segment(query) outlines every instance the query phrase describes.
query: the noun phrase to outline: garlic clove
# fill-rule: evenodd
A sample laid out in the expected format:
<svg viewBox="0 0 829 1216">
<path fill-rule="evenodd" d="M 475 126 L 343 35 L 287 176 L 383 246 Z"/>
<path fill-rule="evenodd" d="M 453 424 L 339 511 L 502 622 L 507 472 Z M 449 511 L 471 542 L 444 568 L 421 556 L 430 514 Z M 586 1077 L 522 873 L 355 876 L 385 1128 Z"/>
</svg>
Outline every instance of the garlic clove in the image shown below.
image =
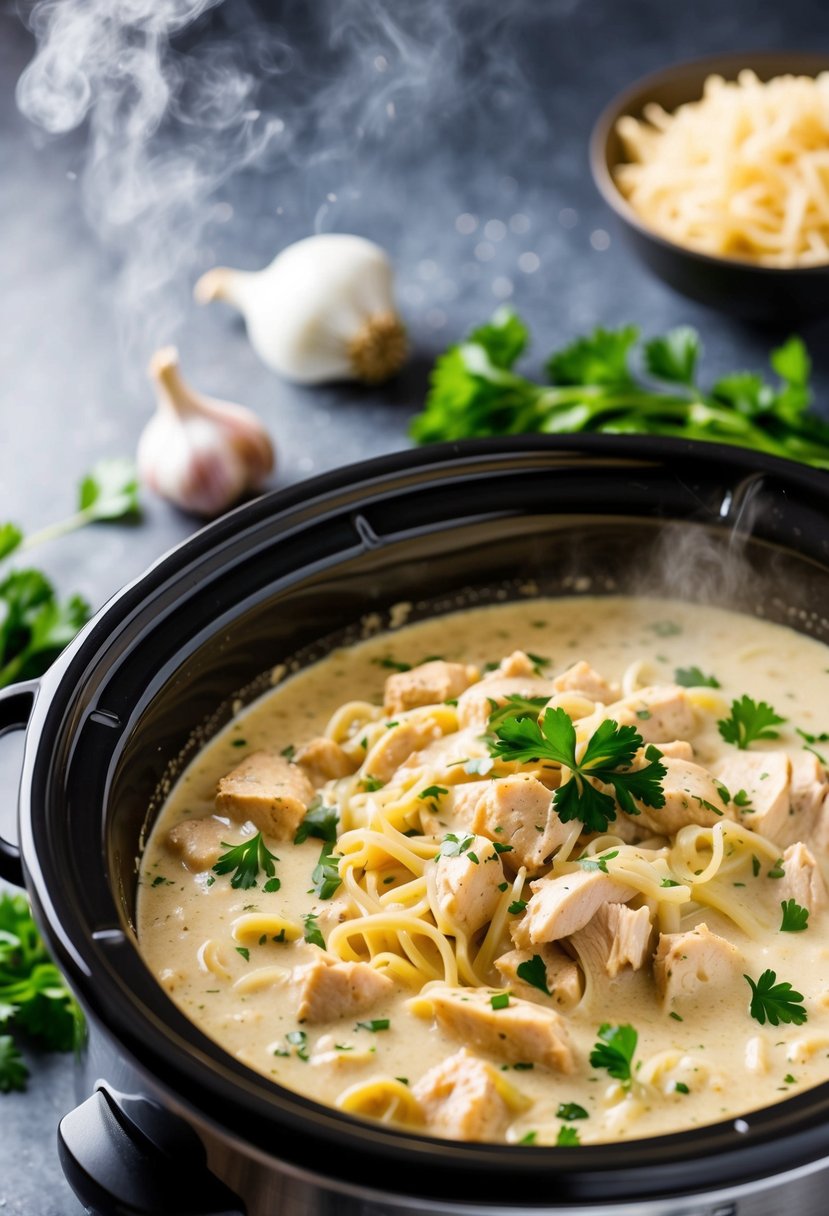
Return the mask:
<svg viewBox="0 0 829 1216">
<path fill-rule="evenodd" d="M 301 240 L 283 250 L 270 265 L 257 273 L 220 267 L 206 272 L 195 285 L 194 295 L 199 304 L 221 299 L 243 313 L 251 343 L 264 363 L 288 379 L 307 384 L 344 379 L 377 384 L 393 375 L 405 361 L 407 350 L 405 329 L 394 305 L 392 266 L 382 248 L 364 238 L 345 234 L 321 234 Z"/>
<path fill-rule="evenodd" d="M 176 348 L 167 346 L 153 354 L 148 371 L 156 390 L 157 410 L 144 429 L 138 444 L 137 460 L 140 478 L 155 493 L 189 512 L 208 517 L 219 515 L 249 492 L 259 490 L 275 464 L 271 440 L 257 416 L 245 407 L 205 396 L 192 389 L 181 377 Z"/>
</svg>

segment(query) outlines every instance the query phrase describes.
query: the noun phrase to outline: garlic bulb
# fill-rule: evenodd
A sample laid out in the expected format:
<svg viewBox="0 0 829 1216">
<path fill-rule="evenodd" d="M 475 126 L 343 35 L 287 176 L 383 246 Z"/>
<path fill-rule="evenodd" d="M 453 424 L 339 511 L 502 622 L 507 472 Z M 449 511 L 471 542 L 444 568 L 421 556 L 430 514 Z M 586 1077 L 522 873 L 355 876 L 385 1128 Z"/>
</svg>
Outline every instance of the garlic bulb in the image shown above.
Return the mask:
<svg viewBox="0 0 829 1216">
<path fill-rule="evenodd" d="M 342 234 L 321 234 L 304 239 L 284 249 L 267 268 L 255 273 L 217 267 L 200 277 L 193 292 L 199 304 L 221 299 L 237 307 L 244 315 L 250 341 L 264 363 L 288 379 L 307 384 L 343 379 L 380 382 L 394 374 L 406 360 L 406 332 L 393 304 L 391 264 L 384 250 L 362 237 Z"/>
<path fill-rule="evenodd" d="M 177 349 L 167 346 L 154 354 L 148 370 L 156 390 L 157 412 L 144 429 L 139 441 L 137 458 L 140 477 L 151 490 L 189 512 L 208 517 L 216 516 L 235 503 L 247 492 L 259 489 L 274 465 L 274 453 L 270 438 L 256 415 L 242 406 L 207 397 L 190 388 L 180 376 Z"/>
</svg>

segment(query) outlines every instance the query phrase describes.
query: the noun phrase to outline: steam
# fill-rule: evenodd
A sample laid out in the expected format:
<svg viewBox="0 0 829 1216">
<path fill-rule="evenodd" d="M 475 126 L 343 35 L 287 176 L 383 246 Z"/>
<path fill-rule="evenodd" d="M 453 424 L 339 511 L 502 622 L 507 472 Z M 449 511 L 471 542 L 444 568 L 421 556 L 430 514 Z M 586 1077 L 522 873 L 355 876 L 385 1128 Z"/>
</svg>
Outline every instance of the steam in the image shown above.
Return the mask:
<svg viewBox="0 0 829 1216">
<path fill-rule="evenodd" d="M 385 0 L 290 0 L 280 7 L 281 27 L 266 21 L 241 0 L 37 0 L 30 17 L 38 51 L 18 82 L 17 101 L 22 113 L 53 138 L 87 125 L 88 139 L 80 178 L 86 215 L 117 266 L 115 313 L 130 372 L 143 365 L 151 348 L 174 340 L 190 312 L 191 281 L 216 257 L 212 245 L 224 241 L 223 254 L 237 263 L 262 253 L 266 261 L 284 244 L 315 229 L 352 229 L 370 235 L 377 216 L 418 214 L 411 194 L 435 195 L 436 182 L 418 182 L 415 166 L 425 146 L 442 149 L 429 165 L 448 182 L 457 148 L 470 145 L 490 156 L 516 144 L 512 114 L 518 106 L 528 140 L 545 130 L 511 48 L 511 22 L 531 7 L 531 0 L 507 0 L 497 7 L 472 0 L 421 0 L 408 6 Z M 266 174 L 268 198 L 260 187 L 248 212 L 234 190 L 235 210 L 224 197 L 229 182 L 244 173 Z M 414 235 L 398 224 L 402 255 L 415 261 L 433 253 L 434 243 L 424 223 Z M 281 195 L 303 198 L 303 215 L 279 223 Z M 546 12 L 565 12 L 577 0 L 552 0 Z"/>
</svg>

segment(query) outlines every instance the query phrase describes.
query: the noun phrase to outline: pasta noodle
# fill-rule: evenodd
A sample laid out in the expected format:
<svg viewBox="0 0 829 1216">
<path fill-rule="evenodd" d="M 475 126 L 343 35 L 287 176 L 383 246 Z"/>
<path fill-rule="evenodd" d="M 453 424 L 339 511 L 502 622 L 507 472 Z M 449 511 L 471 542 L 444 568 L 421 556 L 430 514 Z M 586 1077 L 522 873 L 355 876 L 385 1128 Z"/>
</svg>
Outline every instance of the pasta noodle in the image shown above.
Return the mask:
<svg viewBox="0 0 829 1216">
<path fill-rule="evenodd" d="M 713 74 L 706 80 L 700 100 L 682 105 L 672 114 L 654 104 L 646 106 L 641 120 L 626 115 L 616 124 L 630 162 L 616 166 L 616 182 L 635 210 L 651 228 L 674 242 L 708 254 L 748 260 L 772 267 L 810 266 L 829 262 L 829 72 L 812 77 L 781 76 L 764 83 L 748 69 L 731 82 Z"/>
</svg>

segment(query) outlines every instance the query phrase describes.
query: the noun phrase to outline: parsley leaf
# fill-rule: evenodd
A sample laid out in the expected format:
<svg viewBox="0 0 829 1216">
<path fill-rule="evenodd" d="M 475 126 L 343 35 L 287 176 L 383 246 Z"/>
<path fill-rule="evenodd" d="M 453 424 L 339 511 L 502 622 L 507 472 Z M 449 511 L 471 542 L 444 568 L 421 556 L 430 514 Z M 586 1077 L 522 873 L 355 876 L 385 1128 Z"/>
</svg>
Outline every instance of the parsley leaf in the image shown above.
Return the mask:
<svg viewBox="0 0 829 1216">
<path fill-rule="evenodd" d="M 230 886 L 237 889 L 248 889 L 256 886 L 261 868 L 268 879 L 273 879 L 275 872 L 274 862 L 280 859 L 268 850 L 260 833 L 236 845 L 220 842 L 227 851 L 220 856 L 211 869 L 218 875 L 232 874 Z"/>
<path fill-rule="evenodd" d="M 782 1023 L 800 1025 L 808 1021 L 808 1014 L 802 1003 L 803 995 L 793 989 L 791 984 L 787 982 L 778 983 L 776 973 L 769 969 L 763 972 L 756 983 L 749 975 L 743 975 L 751 990 L 750 1015 L 762 1025 L 768 1021 L 773 1027 Z"/>
<path fill-rule="evenodd" d="M 731 743 L 743 750 L 747 749 L 751 743 L 757 740 L 779 738 L 779 732 L 772 728 L 785 722 L 785 718 L 777 714 L 769 704 L 763 701 L 756 702 L 744 694 L 740 699 L 732 701 L 730 717 L 718 721 L 719 733 L 726 742 Z"/>
<path fill-rule="evenodd" d="M 13 552 L 22 543 L 23 537 L 22 531 L 14 523 L 9 522 L 0 524 L 0 560 Z"/>
<path fill-rule="evenodd" d="M 486 351 L 493 366 L 504 369 L 510 369 L 524 351 L 527 345 L 529 336 L 527 328 L 514 311 L 506 305 L 496 311 L 489 323 L 476 329 L 470 336 L 470 341 L 481 345 Z"/>
<path fill-rule="evenodd" d="M 578 339 L 552 356 L 547 363 L 548 377 L 554 385 L 595 385 L 630 386 L 633 382 L 628 365 L 629 354 L 640 336 L 637 327 L 631 325 L 614 331 L 597 328 L 590 336 Z"/>
<path fill-rule="evenodd" d="M 314 890 L 322 899 L 330 899 L 341 884 L 338 866 L 340 856 L 335 856 L 333 852 L 337 837 L 338 812 L 336 808 L 325 806 L 318 795 L 309 807 L 295 834 L 294 843 L 301 844 L 311 836 L 320 839 L 324 842 L 317 864 L 312 873 L 312 882 Z"/>
<path fill-rule="evenodd" d="M 304 939 L 307 943 L 319 946 L 319 947 L 326 950 L 326 944 L 321 931 L 318 925 L 318 918 L 316 913 L 309 913 L 303 916 L 304 935 Z"/>
<path fill-rule="evenodd" d="M 337 836 L 338 813 L 336 808 L 325 806 L 320 797 L 316 796 L 309 807 L 295 834 L 294 844 L 302 844 L 311 836 L 332 844 L 336 842 Z"/>
<path fill-rule="evenodd" d="M 576 1103 L 560 1103 L 556 1113 L 557 1118 L 570 1122 L 577 1120 L 589 1118 L 589 1114 L 583 1107 Z"/>
<path fill-rule="evenodd" d="M 530 697 L 525 697 L 518 694 L 512 694 L 507 696 L 503 705 L 499 706 L 495 700 L 490 700 L 491 711 L 488 721 L 488 729 L 491 734 L 495 734 L 504 722 L 511 719 L 517 719 L 528 718 L 537 720 L 541 712 L 548 703 L 550 698 L 546 696 Z"/>
<path fill-rule="evenodd" d="M 793 898 L 781 902 L 782 920 L 780 928 L 780 932 L 799 932 L 808 929 L 809 910 L 797 904 L 798 903 Z"/>
<path fill-rule="evenodd" d="M 390 1029 L 390 1018 L 380 1018 L 367 1021 L 360 1021 L 355 1024 L 355 1030 L 365 1029 L 374 1033 Z"/>
<path fill-rule="evenodd" d="M 585 855 L 575 860 L 576 862 L 585 872 L 599 872 L 608 874 L 607 861 L 618 856 L 619 850 L 614 850 L 603 854 L 594 856 Z"/>
<path fill-rule="evenodd" d="M 622 1082 L 625 1087 L 629 1087 L 632 1079 L 631 1065 L 638 1041 L 638 1032 L 629 1024 L 614 1026 L 605 1023 L 600 1026 L 598 1033 L 599 1042 L 595 1044 L 589 1058 L 591 1068 L 605 1068 L 610 1076 Z"/>
<path fill-rule="evenodd" d="M 556 1146 L 577 1146 L 581 1144 L 580 1137 L 577 1129 L 566 1125 L 562 1125 L 559 1130 L 556 1140 Z"/>
<path fill-rule="evenodd" d="M 656 338 L 646 343 L 644 349 L 646 370 L 657 379 L 689 386 L 694 386 L 696 366 L 700 350 L 700 342 L 697 332 L 690 327 L 682 326 L 672 330 L 663 337 Z"/>
<path fill-rule="evenodd" d="M 437 785 L 431 785 L 418 794 L 418 798 L 422 800 L 439 798 L 443 795 L 448 794 L 448 788 Z"/>
<path fill-rule="evenodd" d="M 535 953 L 530 960 L 526 960 L 517 965 L 516 972 L 518 978 L 549 996 L 551 992 L 548 986 L 546 966 L 541 956 Z"/>
<path fill-rule="evenodd" d="M 436 860 L 440 857 L 456 857 L 467 851 L 474 841 L 475 838 L 473 834 L 466 834 L 459 836 L 454 833 L 447 833 L 443 838 Z"/>
<path fill-rule="evenodd" d="M 686 668 L 676 668 L 674 674 L 674 682 L 684 687 L 704 687 L 721 688 L 720 683 L 714 675 L 705 675 L 697 665 Z"/>
<path fill-rule="evenodd" d="M 603 721 L 589 740 L 580 761 L 575 760 L 576 734 L 572 721 L 562 708 L 546 709 L 541 725 L 528 717 L 506 719 L 497 730 L 495 739 L 490 745 L 490 754 L 499 759 L 522 763 L 541 760 L 551 760 L 571 770 L 571 777 L 554 793 L 554 806 L 562 822 L 580 819 L 590 831 L 605 832 L 609 822 L 616 818 L 614 799 L 593 785 L 593 779 L 612 787 L 619 806 L 630 814 L 639 814 L 635 799 L 655 808 L 663 806 L 665 800 L 660 783 L 666 772 L 656 749 L 649 748 L 646 754 L 649 763 L 640 769 L 627 769 L 643 741 L 633 726 L 619 726 L 612 720 Z"/>
<path fill-rule="evenodd" d="M 81 1012 L 48 954 L 34 922 L 25 896 L 4 894 L 0 895 L 0 1029 L 20 1028 L 49 1050 L 68 1051 L 76 1044 L 83 1024 Z M 0 1092 L 24 1088 L 27 1072 L 11 1036 L 4 1033 L 0 1038 Z"/>
<path fill-rule="evenodd" d="M 14 1090 L 25 1091 L 28 1074 L 28 1069 L 22 1059 L 14 1039 L 9 1035 L 0 1035 L 0 1093 L 8 1093 Z"/>
</svg>

